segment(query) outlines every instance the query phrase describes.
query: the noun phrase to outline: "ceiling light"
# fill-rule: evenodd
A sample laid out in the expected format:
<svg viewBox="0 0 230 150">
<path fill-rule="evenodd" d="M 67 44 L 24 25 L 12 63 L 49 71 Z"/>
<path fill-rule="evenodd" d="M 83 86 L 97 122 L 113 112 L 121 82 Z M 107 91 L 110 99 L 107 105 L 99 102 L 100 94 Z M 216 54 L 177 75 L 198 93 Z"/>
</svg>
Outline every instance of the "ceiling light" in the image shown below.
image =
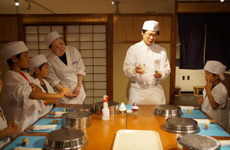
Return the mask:
<svg viewBox="0 0 230 150">
<path fill-rule="evenodd" d="M 14 0 L 15 4 L 15 6 L 19 6 L 19 0 Z"/>
<path fill-rule="evenodd" d="M 224 0 L 220 0 L 220 2 L 224 2 Z"/>
<path fill-rule="evenodd" d="M 114 3 L 115 2 L 111 1 L 112 5 L 114 5 Z"/>
</svg>

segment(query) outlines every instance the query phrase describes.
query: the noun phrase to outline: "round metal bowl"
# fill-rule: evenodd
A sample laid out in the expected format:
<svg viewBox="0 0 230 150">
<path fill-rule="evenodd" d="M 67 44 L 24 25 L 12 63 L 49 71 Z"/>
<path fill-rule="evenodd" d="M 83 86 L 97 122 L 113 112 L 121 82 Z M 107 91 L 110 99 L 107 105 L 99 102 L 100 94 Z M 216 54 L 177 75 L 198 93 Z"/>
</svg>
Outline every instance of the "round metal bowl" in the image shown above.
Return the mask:
<svg viewBox="0 0 230 150">
<path fill-rule="evenodd" d="M 117 102 L 112 101 L 108 101 L 108 107 L 110 111 L 110 116 L 113 116 L 119 113 L 119 103 Z M 102 102 L 96 102 L 95 105 L 95 114 L 100 115 L 102 115 L 103 104 L 103 100 Z"/>
<path fill-rule="evenodd" d="M 86 105 L 88 104 L 81 104 L 83 105 L 79 104 L 77 105 L 73 105 L 69 107 L 69 110 L 72 111 L 84 111 L 88 112 L 92 114 L 93 112 L 93 105 L 88 105 L 90 104 Z"/>
<path fill-rule="evenodd" d="M 220 142 L 217 140 L 211 137 L 203 135 L 193 134 L 185 134 L 187 135 L 182 135 L 177 138 L 178 148 L 179 148 L 183 150 L 192 150 L 190 149 L 199 150 L 219 150 L 220 148 Z"/>
<path fill-rule="evenodd" d="M 175 105 L 157 105 L 154 111 L 154 114 L 158 116 L 167 117 L 179 117 L 183 115 L 183 114 L 180 107 Z"/>
<path fill-rule="evenodd" d="M 92 114 L 88 112 L 84 111 L 72 111 L 74 112 L 69 112 L 62 115 L 62 126 L 63 128 L 78 129 L 85 129 L 91 126 L 92 122 Z"/>
<path fill-rule="evenodd" d="M 55 130 L 47 134 L 45 143 L 43 145 L 44 149 L 49 150 L 80 150 L 86 146 L 88 142 L 86 137 L 83 131 L 75 129 L 58 129 L 60 130 Z"/>
<path fill-rule="evenodd" d="M 180 134 L 185 134 L 196 133 L 200 131 L 200 129 L 198 125 L 197 121 L 194 120 L 190 118 L 174 117 L 173 117 L 166 119 L 166 120 L 163 126 L 163 129 L 168 132 Z"/>
</svg>

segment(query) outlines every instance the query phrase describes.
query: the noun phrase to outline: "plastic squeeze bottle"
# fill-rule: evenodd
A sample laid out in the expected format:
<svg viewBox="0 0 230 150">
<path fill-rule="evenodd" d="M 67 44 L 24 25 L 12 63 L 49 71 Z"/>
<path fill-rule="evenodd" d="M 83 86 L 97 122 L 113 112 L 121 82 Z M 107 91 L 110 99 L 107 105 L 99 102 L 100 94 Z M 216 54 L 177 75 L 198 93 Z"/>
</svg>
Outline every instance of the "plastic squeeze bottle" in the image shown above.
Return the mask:
<svg viewBox="0 0 230 150">
<path fill-rule="evenodd" d="M 109 120 L 110 118 L 110 111 L 108 107 L 108 98 L 110 98 L 106 95 L 103 96 L 104 99 L 102 113 L 102 119 L 105 120 Z"/>
</svg>

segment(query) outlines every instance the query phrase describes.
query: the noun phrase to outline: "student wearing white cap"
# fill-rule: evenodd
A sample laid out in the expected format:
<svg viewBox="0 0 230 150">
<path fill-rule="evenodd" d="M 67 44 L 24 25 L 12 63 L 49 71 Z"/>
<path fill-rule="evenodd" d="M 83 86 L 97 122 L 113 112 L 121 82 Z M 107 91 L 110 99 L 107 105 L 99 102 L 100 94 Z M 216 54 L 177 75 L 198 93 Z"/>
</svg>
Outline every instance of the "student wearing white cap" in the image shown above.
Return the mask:
<svg viewBox="0 0 230 150">
<path fill-rule="evenodd" d="M 21 133 L 23 131 L 32 124 L 38 119 L 38 106 L 37 99 L 42 100 L 53 99 L 57 99 L 63 97 L 65 93 L 69 93 L 69 89 L 65 88 L 58 94 L 51 94 L 43 93 L 39 87 L 34 84 L 37 81 L 27 73 L 20 70 L 23 68 L 28 68 L 29 61 L 28 54 L 28 49 L 23 41 L 18 41 L 14 42 L 11 42 L 5 45 L 1 51 L 7 62 L 10 68 L 7 71 L 5 76 L 3 92 L 3 109 L 6 119 L 10 122 L 12 121 L 18 124 Z"/>
<path fill-rule="evenodd" d="M 52 52 L 47 56 L 47 60 L 49 61 L 49 65 L 50 73 L 47 79 L 50 84 L 57 90 L 61 90 L 64 86 L 68 87 L 72 93 L 70 95 L 66 95 L 61 99 L 59 99 L 59 103 L 64 104 L 82 104 L 86 96 L 82 83 L 83 76 L 85 76 L 85 67 L 80 54 L 78 50 L 75 47 L 71 46 L 65 46 L 65 44 L 59 33 L 55 31 L 53 31 L 46 36 L 44 40 L 47 45 L 48 45 Z"/>
<path fill-rule="evenodd" d="M 135 102 L 136 104 L 149 105 L 166 104 L 164 92 L 162 86 L 160 85 L 160 81 L 165 79 L 170 73 L 170 65 L 167 56 L 166 50 L 162 47 L 154 43 L 159 35 L 159 22 L 152 20 L 149 21 L 145 21 L 142 28 L 142 32 L 143 40 L 133 45 L 128 49 L 125 60 L 123 66 L 123 70 L 126 76 L 130 77 L 130 82 L 131 86 L 129 92 L 129 104 L 133 104 Z"/>
<path fill-rule="evenodd" d="M 0 106 L 0 149 L 11 140 L 9 139 L 12 138 L 18 133 L 19 133 L 19 129 L 17 124 L 15 123 L 7 123 L 6 118 L 5 120 L 4 114 L 1 108 Z M 0 91 L 1 93 L 3 82 L 0 78 Z"/>
<path fill-rule="evenodd" d="M 29 60 L 29 67 L 31 74 L 35 79 L 39 79 L 39 84 L 38 84 L 44 93 L 55 93 L 54 90 L 45 78 L 47 78 L 49 74 L 48 61 L 44 55 L 37 55 Z M 38 101 L 39 107 L 39 111 L 38 118 L 39 118 L 46 114 L 53 108 L 53 104 L 56 104 L 58 101 L 58 99 L 52 99 L 50 100 L 40 100 Z"/>
<path fill-rule="evenodd" d="M 228 105 L 228 93 L 226 88 L 221 81 L 225 80 L 224 73 L 224 72 L 226 68 L 221 62 L 213 60 L 208 61 L 204 67 L 205 71 L 205 78 L 207 82 L 203 91 L 203 98 L 198 99 L 198 104 L 202 106 L 202 111 L 203 111 L 209 116 L 215 120 L 222 126 L 226 129 L 228 129 L 229 110 Z"/>
</svg>

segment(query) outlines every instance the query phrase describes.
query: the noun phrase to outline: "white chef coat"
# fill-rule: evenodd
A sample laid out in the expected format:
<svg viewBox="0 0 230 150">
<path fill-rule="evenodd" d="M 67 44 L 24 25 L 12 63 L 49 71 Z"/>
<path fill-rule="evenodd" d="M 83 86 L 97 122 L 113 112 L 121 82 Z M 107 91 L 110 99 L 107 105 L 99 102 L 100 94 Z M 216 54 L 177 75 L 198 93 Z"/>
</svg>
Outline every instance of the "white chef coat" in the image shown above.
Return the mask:
<svg viewBox="0 0 230 150">
<path fill-rule="evenodd" d="M 2 114 L 2 116 L 0 116 L 0 131 L 1 131 L 7 127 L 7 122 L 5 118 L 2 110 L 0 106 L 0 111 Z M 10 141 L 10 138 L 8 137 L 4 137 L 0 139 L 0 148 L 1 148 Z"/>
<path fill-rule="evenodd" d="M 170 65 L 167 56 L 166 50 L 162 47 L 154 43 L 149 46 L 148 46 L 143 42 L 145 41 L 141 41 L 133 45 L 128 49 L 125 60 L 123 66 L 123 70 L 126 76 L 128 76 L 130 79 L 131 86 L 129 92 L 129 103 L 131 104 L 134 102 L 138 104 L 142 104 L 146 105 L 149 104 L 153 105 L 160 104 L 166 104 L 165 99 L 164 92 L 162 86 L 158 83 L 160 83 L 160 80 L 164 80 L 170 73 Z M 141 64 L 139 63 L 144 64 L 146 69 L 143 75 L 139 75 L 139 74 L 135 72 L 135 68 Z M 154 78 L 155 71 L 161 71 L 162 73 L 162 77 L 158 79 Z"/>
<path fill-rule="evenodd" d="M 8 122 L 13 121 L 18 124 L 21 133 L 23 131 L 32 124 L 38 119 L 38 104 L 37 100 L 30 100 L 29 96 L 32 90 L 31 86 L 30 86 L 28 81 L 21 75 L 18 73 L 14 71 L 8 70 L 6 73 L 4 82 L 2 108 L 6 118 Z M 34 83 L 36 80 L 27 73 L 23 72 L 30 82 L 30 83 Z"/>
<path fill-rule="evenodd" d="M 222 126 L 227 130 L 228 128 L 229 113 L 228 100 L 228 95 L 226 87 L 220 82 L 220 83 L 215 86 L 211 91 L 211 95 L 212 95 L 216 103 L 220 104 L 219 105 L 216 109 L 213 109 L 209 102 L 208 96 L 206 96 L 206 91 L 204 88 L 203 92 L 203 95 L 204 101 L 202 105 L 202 111 L 203 111 L 209 116 L 213 119 L 215 120 Z"/>
<path fill-rule="evenodd" d="M 43 100 L 39 100 L 39 102 L 41 106 L 39 110 L 38 118 L 39 118 L 43 116 L 49 112 L 50 112 L 53 107 L 53 105 L 51 104 L 49 104 L 45 106 Z M 54 90 L 51 86 L 46 79 L 42 79 L 47 88 L 49 94 L 50 93 L 55 93 L 56 94 L 56 92 L 54 92 Z M 40 87 L 45 94 L 46 92 L 42 87 L 39 83 L 39 85 Z"/>
<path fill-rule="evenodd" d="M 70 46 L 65 46 L 65 50 L 67 61 L 67 65 L 60 60 L 58 56 L 53 52 L 51 52 L 47 57 L 48 62 L 49 60 L 49 67 L 50 71 L 49 75 L 47 79 L 49 83 L 50 83 L 52 87 L 56 86 L 59 82 L 63 87 L 67 87 L 71 89 L 70 90 L 72 93 L 76 88 L 78 84 L 78 74 L 85 76 L 85 67 L 80 54 L 78 50 L 74 47 Z M 59 103 L 64 104 L 82 104 L 86 96 L 84 89 L 82 84 L 79 95 L 75 98 L 68 98 L 64 96 L 63 98 L 59 99 Z"/>
</svg>

